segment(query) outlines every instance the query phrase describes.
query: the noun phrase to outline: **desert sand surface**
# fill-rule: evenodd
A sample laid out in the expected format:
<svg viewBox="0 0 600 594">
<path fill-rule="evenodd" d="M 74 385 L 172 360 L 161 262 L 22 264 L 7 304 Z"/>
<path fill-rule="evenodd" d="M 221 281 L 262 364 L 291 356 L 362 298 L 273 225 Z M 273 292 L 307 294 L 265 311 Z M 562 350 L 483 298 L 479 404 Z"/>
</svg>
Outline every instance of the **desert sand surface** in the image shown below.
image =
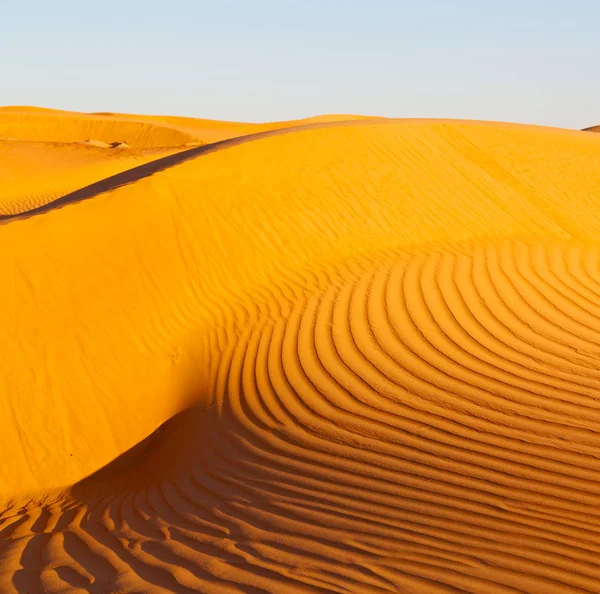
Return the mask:
<svg viewBox="0 0 600 594">
<path fill-rule="evenodd" d="M 0 360 L 0 593 L 292 592 L 529 593 L 600 593 L 600 134 L 488 122 L 389 119 L 330 116 L 268 125 L 118 114 L 83 114 L 13 106 L 0 111 L 0 251 L 2 263 L 0 330 L 5 349 Z"/>
</svg>

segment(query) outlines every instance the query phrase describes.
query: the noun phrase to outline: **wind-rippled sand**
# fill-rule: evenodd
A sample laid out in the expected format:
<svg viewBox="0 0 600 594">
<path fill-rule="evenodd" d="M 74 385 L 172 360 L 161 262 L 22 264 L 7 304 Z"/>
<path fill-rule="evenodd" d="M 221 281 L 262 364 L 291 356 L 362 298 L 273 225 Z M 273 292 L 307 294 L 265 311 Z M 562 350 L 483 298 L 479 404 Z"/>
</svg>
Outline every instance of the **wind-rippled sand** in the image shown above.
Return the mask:
<svg viewBox="0 0 600 594">
<path fill-rule="evenodd" d="M 0 109 L 0 227 L 2 356 L 0 360 L 0 592 L 208 592 L 600 593 L 600 134 L 470 121 L 368 119 L 345 116 L 261 125 L 114 114 L 78 114 L 30 108 Z"/>
</svg>

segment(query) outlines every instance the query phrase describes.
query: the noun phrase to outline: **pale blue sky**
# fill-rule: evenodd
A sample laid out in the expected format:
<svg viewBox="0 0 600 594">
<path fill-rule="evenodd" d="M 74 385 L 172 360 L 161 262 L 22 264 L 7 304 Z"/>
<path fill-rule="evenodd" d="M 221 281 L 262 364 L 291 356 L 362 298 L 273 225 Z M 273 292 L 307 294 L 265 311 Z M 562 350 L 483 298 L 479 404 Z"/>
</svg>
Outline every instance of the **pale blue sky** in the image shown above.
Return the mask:
<svg viewBox="0 0 600 594">
<path fill-rule="evenodd" d="M 29 104 L 85 111 L 115 111 L 166 114 L 249 121 L 293 118 L 326 113 L 354 113 L 404 117 L 450 117 L 514 121 L 579 128 L 600 123 L 600 0 L 505 0 L 98 0 L 0 0 L 0 105 Z"/>
</svg>

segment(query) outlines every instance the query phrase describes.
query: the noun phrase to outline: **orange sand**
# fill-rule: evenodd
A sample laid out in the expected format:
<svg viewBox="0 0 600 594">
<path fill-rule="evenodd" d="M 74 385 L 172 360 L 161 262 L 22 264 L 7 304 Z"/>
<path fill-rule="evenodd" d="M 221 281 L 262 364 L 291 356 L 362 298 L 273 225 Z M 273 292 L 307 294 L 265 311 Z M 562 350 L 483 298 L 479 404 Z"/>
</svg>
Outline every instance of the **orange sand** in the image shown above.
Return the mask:
<svg viewBox="0 0 600 594">
<path fill-rule="evenodd" d="M 4 277 L 0 323 L 5 349 L 0 359 L 2 439 L 0 471 L 0 592 L 380 592 L 565 593 L 600 592 L 600 229 L 600 136 L 581 132 L 483 122 L 330 118 L 259 125 L 128 115 L 91 115 L 10 107 L 0 112 L 0 165 L 0 249 Z M 80 144 L 126 142 L 124 149 Z"/>
</svg>

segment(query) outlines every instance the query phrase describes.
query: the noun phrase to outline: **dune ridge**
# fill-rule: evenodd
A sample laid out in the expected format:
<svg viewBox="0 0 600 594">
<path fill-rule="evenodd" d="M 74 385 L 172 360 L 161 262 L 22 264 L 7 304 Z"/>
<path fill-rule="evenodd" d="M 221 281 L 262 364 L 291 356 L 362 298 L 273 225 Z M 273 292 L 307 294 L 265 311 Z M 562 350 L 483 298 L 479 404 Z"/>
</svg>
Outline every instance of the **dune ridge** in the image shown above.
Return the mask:
<svg viewBox="0 0 600 594">
<path fill-rule="evenodd" d="M 108 177 L 180 152 L 190 158 L 199 154 L 194 148 L 210 144 L 225 149 L 219 143 L 230 139 L 235 140 L 247 135 L 265 134 L 270 131 L 324 125 L 330 122 L 371 119 L 358 116 L 322 116 L 293 121 L 253 124 L 161 116 L 137 116 L 129 114 L 97 113 L 91 114 L 25 106 L 0 107 L 0 216 L 3 220 L 29 212 L 46 212 L 48 204 L 58 199 L 65 203 L 64 197 L 89 185 L 100 184 Z M 163 164 L 170 167 L 178 160 L 166 159 Z"/>
<path fill-rule="evenodd" d="M 189 142 L 196 142 L 195 137 L 169 127 L 133 121 L 120 121 L 107 118 L 78 115 L 74 117 L 68 114 L 22 113 L 0 112 L 0 138 L 8 138 L 35 142 L 45 141 L 65 143 L 83 141 L 89 139 L 110 143 L 117 142 L 125 142 L 133 148 L 163 148 L 184 145 Z"/>
<path fill-rule="evenodd" d="M 145 163 L 181 150 L 180 148 L 168 149 L 122 150 L 116 156 L 114 149 L 91 144 L 82 146 L 77 143 L 56 143 L 0 140 L 0 218 L 5 218 L 34 210 L 80 188 L 82 184 L 104 179 L 114 173 L 125 171 L 141 163 Z"/>
<path fill-rule="evenodd" d="M 20 343 L 0 361 L 3 415 L 9 419 L 2 462 L 4 512 L 0 516 L 0 590 L 8 592 L 553 592 L 598 592 L 598 465 L 600 267 L 597 157 L 600 137 L 577 132 L 476 122 L 370 120 L 306 125 L 192 149 L 107 178 L 59 202 L 6 219 L 0 230 L 0 250 L 11 286 L 0 312 L 0 328 Z M 40 265 L 42 252 L 54 262 L 51 273 Z"/>
<path fill-rule="evenodd" d="M 108 159 L 108 165 L 117 165 L 119 172 L 52 199 L 47 199 L 41 204 L 27 208 L 22 199 L 9 191 L 5 193 L 3 202 L 8 202 L 7 197 L 18 203 L 12 210 L 0 201 L 0 208 L 9 209 L 8 213 L 0 213 L 0 221 L 26 217 L 45 212 L 95 196 L 134 182 L 199 156 L 263 138 L 300 130 L 307 130 L 339 126 L 356 125 L 355 120 L 322 120 L 317 122 L 304 124 L 284 126 L 283 128 L 267 129 L 238 136 L 191 148 L 181 148 L 177 150 L 145 151 L 142 155 L 133 153 L 133 157 L 143 163 L 134 167 L 122 166 L 124 159 Z M 68 163 L 69 172 L 74 172 L 79 180 L 83 179 L 82 171 L 74 168 L 72 160 L 61 162 Z M 32 152 L 31 143 L 24 143 L 25 153 L 29 159 Z M 364 118 L 359 122 L 365 124 L 381 120 L 381 118 Z M 14 143 L 7 146 L 10 151 L 10 158 L 14 157 Z M 60 188 L 64 191 L 68 187 L 61 178 Z M 17 176 L 16 180 L 22 183 L 22 178 Z M 94 170 L 94 178 L 99 175 Z M 55 146 L 52 155 L 56 155 Z M 79 155 L 82 151 L 77 149 Z M 31 194 L 26 194 L 29 199 Z M 126 157 L 132 154 L 128 152 Z"/>
<path fill-rule="evenodd" d="M 163 149 L 216 142 L 239 136 L 271 130 L 312 124 L 353 120 L 358 121 L 371 118 L 364 116 L 342 115 L 326 115 L 296 120 L 260 123 L 231 122 L 187 117 L 135 115 L 106 112 L 88 113 L 24 106 L 0 106 L 0 140 L 5 139 L 38 142 L 68 143 L 81 142 L 109 145 L 123 144 L 135 149 Z"/>
</svg>

